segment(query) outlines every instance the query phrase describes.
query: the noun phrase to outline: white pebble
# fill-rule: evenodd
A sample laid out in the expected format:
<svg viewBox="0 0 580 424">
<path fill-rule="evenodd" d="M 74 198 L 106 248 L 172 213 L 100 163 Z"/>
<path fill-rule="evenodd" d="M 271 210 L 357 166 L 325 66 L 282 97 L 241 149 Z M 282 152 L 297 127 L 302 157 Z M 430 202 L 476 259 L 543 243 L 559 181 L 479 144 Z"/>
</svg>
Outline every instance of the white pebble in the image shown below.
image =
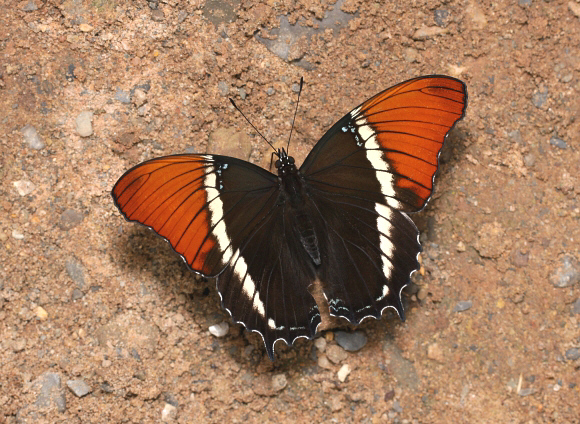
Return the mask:
<svg viewBox="0 0 580 424">
<path fill-rule="evenodd" d="M 30 148 L 37 150 L 41 150 L 45 147 L 45 143 L 43 142 L 34 126 L 28 124 L 21 129 L 21 133 L 23 134 L 24 139 Z"/>
<path fill-rule="evenodd" d="M 177 412 L 177 408 L 174 406 L 168 403 L 166 403 L 163 410 L 162 411 L 162 422 L 171 422 L 175 420 L 176 418 Z"/>
<path fill-rule="evenodd" d="M 344 364 L 339 370 L 337 373 L 337 376 L 340 382 L 344 382 L 348 376 L 351 372 L 351 368 L 348 364 Z"/>
<path fill-rule="evenodd" d="M 13 184 L 20 196 L 25 196 L 31 193 L 35 190 L 35 186 L 32 182 L 24 180 L 20 180 L 18 181 L 14 181 Z"/>
<path fill-rule="evenodd" d="M 18 230 L 14 229 L 12 232 L 12 237 L 17 240 L 23 240 L 24 238 L 24 234 Z"/>
<path fill-rule="evenodd" d="M 82 137 L 87 137 L 93 135 L 92 121 L 93 117 L 93 113 L 90 111 L 82 111 L 77 117 L 75 121 L 76 125 L 76 130 L 78 134 Z"/>
<path fill-rule="evenodd" d="M 227 335 L 229 330 L 229 325 L 227 322 L 223 321 L 223 322 L 213 325 L 209 327 L 209 332 L 214 336 L 219 338 L 223 337 Z"/>
</svg>

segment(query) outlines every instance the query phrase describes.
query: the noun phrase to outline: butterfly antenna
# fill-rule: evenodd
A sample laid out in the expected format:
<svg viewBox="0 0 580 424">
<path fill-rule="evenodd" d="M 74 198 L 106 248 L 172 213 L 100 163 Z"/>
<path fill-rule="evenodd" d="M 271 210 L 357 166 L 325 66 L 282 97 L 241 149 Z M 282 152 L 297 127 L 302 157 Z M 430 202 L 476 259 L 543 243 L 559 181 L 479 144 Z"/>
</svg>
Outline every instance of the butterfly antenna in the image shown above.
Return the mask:
<svg viewBox="0 0 580 424">
<path fill-rule="evenodd" d="M 251 126 L 267 143 L 276 153 L 278 152 L 271 142 L 268 141 L 260 132 L 250 121 L 238 107 L 232 98 L 229 99 L 229 100 L 237 111 L 241 113 L 241 114 Z"/>
<path fill-rule="evenodd" d="M 292 133 L 296 116 L 299 102 L 300 98 L 301 90 L 302 92 L 304 78 L 302 76 L 300 80 L 300 85 L 299 89 L 297 102 L 296 105 L 295 112 L 292 123 L 290 134 L 287 145 L 287 147 L 286 151 L 288 152 L 289 150 L 289 146 Z"/>
</svg>

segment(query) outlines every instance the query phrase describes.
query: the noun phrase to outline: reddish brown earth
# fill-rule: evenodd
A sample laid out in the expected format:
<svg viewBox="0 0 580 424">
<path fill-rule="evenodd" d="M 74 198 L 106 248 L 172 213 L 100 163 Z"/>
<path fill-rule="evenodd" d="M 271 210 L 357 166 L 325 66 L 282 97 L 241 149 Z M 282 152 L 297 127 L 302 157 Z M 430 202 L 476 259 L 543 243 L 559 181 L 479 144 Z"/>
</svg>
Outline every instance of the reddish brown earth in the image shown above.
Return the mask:
<svg viewBox="0 0 580 424">
<path fill-rule="evenodd" d="M 580 150 L 580 2 L 543 0 L 368 2 L 264 2 L 199 0 L 124 1 L 118 0 L 0 0 L 0 421 L 7 422 L 358 422 L 439 423 L 443 422 L 578 423 L 580 414 Z M 327 128 L 349 110 L 378 91 L 410 77 L 435 73 L 448 74 L 466 81 L 470 96 L 467 114 L 448 139 L 432 202 L 414 217 L 423 233 L 422 267 L 405 296 L 408 320 L 403 324 L 391 313 L 358 326 L 368 342 L 357 352 L 345 352 L 329 330 L 317 341 L 299 340 L 294 348 L 278 345 L 278 360 L 270 363 L 259 337 L 233 325 L 222 339 L 209 334 L 208 326 L 229 320 L 220 307 L 213 281 L 198 281 L 164 242 L 142 227 L 123 221 L 108 192 L 124 170 L 145 159 L 177 152 L 226 152 L 267 166 L 270 152 L 227 101 L 231 96 L 268 139 L 286 140 L 296 99 L 295 86 L 301 75 L 306 80 L 291 147 L 299 162 Z"/>
</svg>

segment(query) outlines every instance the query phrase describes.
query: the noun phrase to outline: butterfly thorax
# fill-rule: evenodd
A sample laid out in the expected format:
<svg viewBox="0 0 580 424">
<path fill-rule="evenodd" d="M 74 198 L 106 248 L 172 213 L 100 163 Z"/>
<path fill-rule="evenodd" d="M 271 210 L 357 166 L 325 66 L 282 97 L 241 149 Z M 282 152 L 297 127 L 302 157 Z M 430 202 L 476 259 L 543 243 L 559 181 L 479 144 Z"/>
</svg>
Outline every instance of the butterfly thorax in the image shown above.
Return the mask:
<svg viewBox="0 0 580 424">
<path fill-rule="evenodd" d="M 294 157 L 288 156 L 283 148 L 278 151 L 278 159 L 275 164 L 278 171 L 278 175 L 281 188 L 281 192 L 280 201 L 292 209 L 292 215 L 295 220 L 295 229 L 300 239 L 302 245 L 316 266 L 321 264 L 319 245 L 312 220 L 307 211 L 307 200 L 308 198 L 305 187 L 304 180 L 295 164 Z"/>
</svg>

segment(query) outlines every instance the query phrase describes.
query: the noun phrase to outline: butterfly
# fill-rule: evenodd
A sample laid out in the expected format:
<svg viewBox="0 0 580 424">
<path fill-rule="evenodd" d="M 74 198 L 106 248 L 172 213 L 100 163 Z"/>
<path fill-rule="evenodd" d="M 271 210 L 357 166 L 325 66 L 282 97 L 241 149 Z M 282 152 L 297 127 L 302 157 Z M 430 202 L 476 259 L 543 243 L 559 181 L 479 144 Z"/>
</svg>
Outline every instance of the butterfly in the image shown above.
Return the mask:
<svg viewBox="0 0 580 424">
<path fill-rule="evenodd" d="M 393 308 L 404 321 L 401 291 L 409 283 L 411 274 L 419 268 L 418 256 L 421 251 L 418 230 L 407 214 L 421 210 L 430 198 L 440 150 L 450 130 L 464 116 L 467 105 L 467 88 L 463 82 L 452 77 L 435 75 L 414 78 L 383 91 L 358 106 L 333 125 L 314 146 L 300 168 L 284 148 L 275 150 L 277 174 L 237 158 L 207 154 L 180 154 L 151 159 L 128 170 L 112 188 L 114 203 L 126 219 L 143 224 L 165 239 L 193 271 L 205 277 L 215 277 L 222 305 L 236 322 L 261 335 L 268 355 L 273 361 L 275 341 L 282 340 L 291 346 L 298 337 L 313 338 L 321 321 L 320 309 L 308 289 L 316 281 L 320 282 L 332 316 L 343 317 L 356 326 L 367 317 L 380 318 L 384 309 Z"/>
</svg>

